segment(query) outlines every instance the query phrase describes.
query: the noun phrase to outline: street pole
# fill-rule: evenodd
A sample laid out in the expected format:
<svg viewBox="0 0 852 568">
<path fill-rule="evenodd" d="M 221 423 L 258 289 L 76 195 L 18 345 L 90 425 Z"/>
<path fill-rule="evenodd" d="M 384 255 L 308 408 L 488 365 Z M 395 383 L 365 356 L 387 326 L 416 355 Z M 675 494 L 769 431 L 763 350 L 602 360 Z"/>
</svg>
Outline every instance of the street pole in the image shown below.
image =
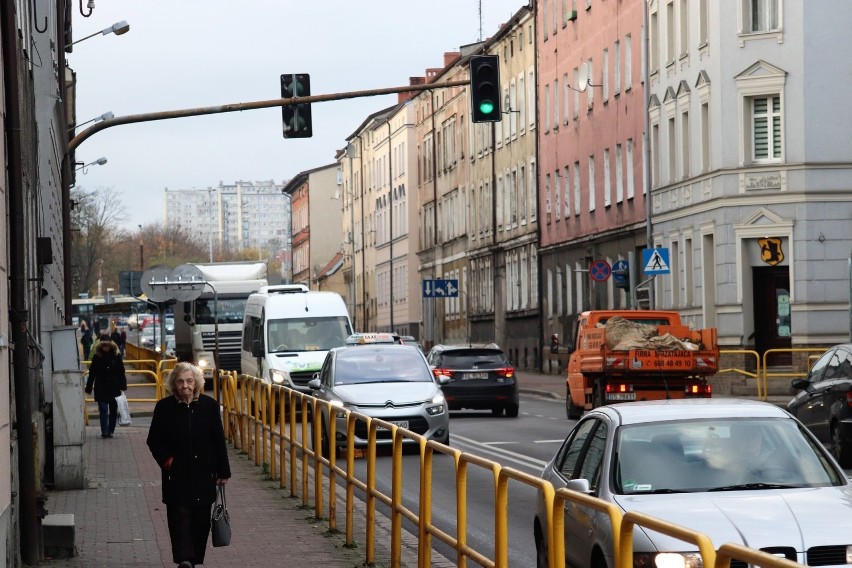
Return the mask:
<svg viewBox="0 0 852 568">
<path fill-rule="evenodd" d="M 386 121 L 388 128 L 388 180 L 389 220 L 389 282 L 390 304 L 389 320 L 390 322 L 390 331 L 394 332 L 394 295 L 393 291 L 394 287 L 393 270 L 393 208 L 393 202 L 392 155 L 392 149 L 391 145 L 392 137 L 390 118 Z"/>
<path fill-rule="evenodd" d="M 355 329 L 359 329 L 356 322 L 355 305 L 355 241 L 354 239 L 355 229 L 354 225 L 355 221 L 354 211 L 353 160 L 356 151 L 354 144 L 349 143 L 346 148 L 346 154 L 348 159 L 349 171 L 349 179 L 347 200 L 350 212 L 350 232 L 349 237 L 351 252 L 351 267 L 352 271 L 350 283 L 350 314 L 352 318 Z"/>
<path fill-rule="evenodd" d="M 649 9 L 648 0 L 643 0 L 642 50 L 644 62 L 642 72 L 644 102 L 643 115 L 644 126 L 643 139 L 643 182 L 645 193 L 646 231 L 647 248 L 654 249 L 652 219 L 651 177 L 650 172 L 650 141 L 649 130 L 650 126 L 649 111 L 650 96 L 649 47 L 649 35 L 648 31 L 649 19 L 648 13 Z M 653 281 L 649 286 L 648 291 L 649 309 L 654 310 L 655 304 Z"/>
</svg>

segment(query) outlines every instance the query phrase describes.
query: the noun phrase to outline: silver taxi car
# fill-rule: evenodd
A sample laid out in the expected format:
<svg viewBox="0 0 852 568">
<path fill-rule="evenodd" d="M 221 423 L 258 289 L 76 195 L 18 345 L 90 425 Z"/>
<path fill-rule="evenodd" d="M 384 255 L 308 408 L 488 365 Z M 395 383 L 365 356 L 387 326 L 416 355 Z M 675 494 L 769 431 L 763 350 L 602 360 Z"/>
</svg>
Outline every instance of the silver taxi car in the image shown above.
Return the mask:
<svg viewBox="0 0 852 568">
<path fill-rule="evenodd" d="M 330 402 L 332 406 L 380 419 L 440 443 L 449 444 L 450 431 L 448 410 L 440 384 L 449 379 L 435 377 L 421 352 L 415 347 L 374 339 L 366 340 L 330 350 L 320 371 L 308 384 L 317 399 Z M 346 446 L 346 414 L 342 411 L 335 413 L 336 427 L 336 439 L 331 443 L 330 437 L 328 405 L 319 405 L 321 412 L 321 437 L 323 454 L 328 456 L 332 447 Z M 358 419 L 355 430 L 355 446 L 365 446 L 368 442 L 366 422 Z M 377 434 L 377 444 L 388 444 L 392 442 L 391 431 L 381 428 Z"/>
</svg>

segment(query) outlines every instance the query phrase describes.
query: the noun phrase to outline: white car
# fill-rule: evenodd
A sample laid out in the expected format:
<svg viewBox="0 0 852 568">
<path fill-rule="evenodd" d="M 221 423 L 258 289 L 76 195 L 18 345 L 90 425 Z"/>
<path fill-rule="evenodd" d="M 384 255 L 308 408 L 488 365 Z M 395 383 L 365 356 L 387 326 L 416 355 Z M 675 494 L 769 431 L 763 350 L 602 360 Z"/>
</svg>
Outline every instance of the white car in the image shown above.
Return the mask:
<svg viewBox="0 0 852 568">
<path fill-rule="evenodd" d="M 690 399 L 626 403 L 593 409 L 579 421 L 541 475 L 557 489 L 565 487 L 615 504 L 622 512 L 635 511 L 706 534 L 716 548 L 725 543 L 735 543 L 774 554 L 810 566 L 849 565 L 852 560 L 852 535 L 848 519 L 852 518 L 852 485 L 842 469 L 809 431 L 786 411 L 772 404 L 736 399 Z M 565 564 L 572 567 L 614 568 L 613 537 L 608 515 L 569 501 L 565 507 Z M 645 568 L 701 568 L 701 558 L 695 545 L 637 526 L 634 531 L 634 566 Z M 548 542 L 544 499 L 540 494 L 533 527 L 539 568 L 547 567 Z M 746 564 L 735 559 L 730 565 L 743 568 Z"/>
</svg>

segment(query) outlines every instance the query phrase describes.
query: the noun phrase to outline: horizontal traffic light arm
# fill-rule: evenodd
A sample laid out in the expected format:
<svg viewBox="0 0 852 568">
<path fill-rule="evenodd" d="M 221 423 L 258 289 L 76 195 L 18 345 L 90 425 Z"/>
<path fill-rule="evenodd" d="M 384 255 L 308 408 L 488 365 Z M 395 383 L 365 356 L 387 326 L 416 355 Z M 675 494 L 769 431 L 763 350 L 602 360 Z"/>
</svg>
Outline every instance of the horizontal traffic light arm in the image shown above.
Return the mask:
<svg viewBox="0 0 852 568">
<path fill-rule="evenodd" d="M 68 151 L 72 152 L 83 142 L 96 133 L 111 127 L 120 125 L 222 113 L 236 112 L 301 104 L 341 100 L 408 92 L 416 92 L 470 85 L 468 80 L 376 89 L 346 92 L 322 95 L 314 95 L 295 98 L 275 99 L 242 103 L 235 103 L 218 106 L 156 112 L 131 115 L 119 116 L 96 123 L 82 131 L 69 141 Z"/>
</svg>

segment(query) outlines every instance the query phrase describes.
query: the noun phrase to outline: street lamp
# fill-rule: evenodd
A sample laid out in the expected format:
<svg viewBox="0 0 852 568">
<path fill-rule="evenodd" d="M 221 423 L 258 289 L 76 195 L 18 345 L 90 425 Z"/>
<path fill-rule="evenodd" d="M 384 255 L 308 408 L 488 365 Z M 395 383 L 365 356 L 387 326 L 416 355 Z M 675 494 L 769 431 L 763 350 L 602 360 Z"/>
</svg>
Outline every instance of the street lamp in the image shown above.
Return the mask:
<svg viewBox="0 0 852 568">
<path fill-rule="evenodd" d="M 83 170 L 83 174 L 87 173 L 85 169 L 89 166 L 94 165 L 103 165 L 107 163 L 107 158 L 101 157 L 96 160 L 89 163 L 78 162 L 74 164 L 80 166 L 76 168 L 75 167 L 75 171 Z"/>
<path fill-rule="evenodd" d="M 349 164 L 349 194 L 348 198 L 350 213 L 350 232 L 349 239 L 351 247 L 351 254 L 352 272 L 350 284 L 350 312 L 354 323 L 355 317 L 355 252 L 354 225 L 355 221 L 354 212 L 354 190 L 353 181 L 354 177 L 353 172 L 352 159 L 356 156 L 357 152 L 354 144 L 349 143 L 346 148 L 346 154 Z"/>
<path fill-rule="evenodd" d="M 100 31 L 87 36 L 66 45 L 66 49 L 67 49 L 74 45 L 99 34 L 106 35 L 113 33 L 116 35 L 122 35 L 128 32 L 130 28 L 129 24 L 125 21 L 119 21 L 111 26 Z"/>
<path fill-rule="evenodd" d="M 77 128 L 86 124 L 93 122 L 105 120 L 109 119 L 114 118 L 114 112 L 109 111 L 99 116 L 89 120 L 76 125 L 68 130 L 72 132 Z"/>
</svg>

